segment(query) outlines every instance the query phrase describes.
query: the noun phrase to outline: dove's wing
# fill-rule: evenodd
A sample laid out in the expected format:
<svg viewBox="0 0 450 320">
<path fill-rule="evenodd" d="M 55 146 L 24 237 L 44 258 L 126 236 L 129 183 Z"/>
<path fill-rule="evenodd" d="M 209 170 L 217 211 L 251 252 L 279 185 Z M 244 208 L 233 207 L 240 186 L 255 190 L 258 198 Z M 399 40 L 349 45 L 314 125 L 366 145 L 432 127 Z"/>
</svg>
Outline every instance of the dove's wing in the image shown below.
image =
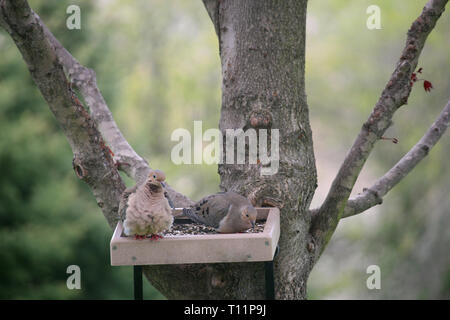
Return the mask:
<svg viewBox="0 0 450 320">
<path fill-rule="evenodd" d="M 220 222 L 228 213 L 231 205 L 226 196 L 226 193 L 218 193 L 206 197 L 199 201 L 191 208 L 183 209 L 183 213 L 194 221 L 200 223 L 217 228 L 219 227 Z"/>
<path fill-rule="evenodd" d="M 126 216 L 126 211 L 128 207 L 128 202 L 129 196 L 137 190 L 137 185 L 134 186 L 126 189 L 125 189 L 121 196 L 118 212 L 120 220 L 124 220 Z"/>
</svg>

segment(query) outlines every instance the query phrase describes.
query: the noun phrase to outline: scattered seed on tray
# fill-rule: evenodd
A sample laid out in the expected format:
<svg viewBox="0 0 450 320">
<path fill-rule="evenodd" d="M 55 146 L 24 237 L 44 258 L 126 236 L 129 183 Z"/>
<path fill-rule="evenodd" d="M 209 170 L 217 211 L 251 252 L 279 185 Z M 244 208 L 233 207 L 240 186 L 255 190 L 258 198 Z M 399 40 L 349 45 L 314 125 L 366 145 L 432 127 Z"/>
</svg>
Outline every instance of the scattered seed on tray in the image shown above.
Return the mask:
<svg viewBox="0 0 450 320">
<path fill-rule="evenodd" d="M 182 223 L 180 224 L 174 223 L 171 230 L 166 231 L 161 235 L 166 236 L 170 236 L 193 235 L 217 234 L 219 233 L 215 231 L 215 228 L 199 224 L 193 223 Z M 265 220 L 260 222 L 256 222 L 254 230 L 250 229 L 247 230 L 243 233 L 258 233 L 263 232 L 265 224 Z"/>
</svg>

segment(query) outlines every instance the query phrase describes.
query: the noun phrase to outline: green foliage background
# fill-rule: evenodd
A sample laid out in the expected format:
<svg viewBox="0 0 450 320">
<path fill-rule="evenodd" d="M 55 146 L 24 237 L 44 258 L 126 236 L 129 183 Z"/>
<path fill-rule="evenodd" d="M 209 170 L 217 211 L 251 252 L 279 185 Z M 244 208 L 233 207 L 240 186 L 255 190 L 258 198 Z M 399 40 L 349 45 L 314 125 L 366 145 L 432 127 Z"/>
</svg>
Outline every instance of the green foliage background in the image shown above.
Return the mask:
<svg viewBox="0 0 450 320">
<path fill-rule="evenodd" d="M 119 126 L 136 151 L 148 159 L 153 167 L 164 169 L 172 186 L 195 199 L 218 190 L 217 166 L 176 166 L 169 161 L 172 145 L 170 135 L 175 128 L 186 128 L 192 132 L 194 120 L 203 120 L 203 129 L 217 127 L 219 119 L 221 74 L 216 35 L 201 1 L 125 0 L 88 1 L 30 0 L 30 4 L 65 47 L 83 64 L 95 70 L 99 86 Z M 31 79 L 19 52 L 7 34 L 1 29 L 0 36 L 0 299 L 127 299 L 132 297 L 132 270 L 128 267 L 110 267 L 109 262 L 109 241 L 112 234 L 86 185 L 77 179 L 71 168 L 71 150 L 46 104 Z M 337 231 L 311 276 L 309 287 L 310 298 L 450 298 L 450 259 L 449 168 L 448 161 L 450 141 L 446 135 L 426 160 L 387 197 L 384 204 L 362 215 L 342 221 Z M 341 161 L 386 83 L 403 46 L 407 29 L 426 1 L 332 1 L 309 1 L 307 48 L 307 89 L 319 175 L 319 187 L 313 204 L 320 203 Z M 446 12 L 429 38 L 419 63 L 424 69 L 423 77 L 431 81 L 436 89 L 427 94 L 417 82 L 407 105 L 400 109 L 388 134 L 399 138 L 400 144 L 379 143 L 355 189 L 357 193 L 391 167 L 419 138 L 436 117 L 449 98 L 450 15 Z M 370 263 L 380 265 L 382 272 L 382 290 L 367 291 L 365 270 Z M 366 29 L 366 8 L 372 3 L 381 6 L 382 30 Z M 82 30 L 66 29 L 66 7 L 75 3 L 81 7 Z M 71 263 L 81 267 L 82 290 L 68 290 L 66 269 Z M 149 299 L 164 298 L 146 282 L 145 297 Z"/>
</svg>

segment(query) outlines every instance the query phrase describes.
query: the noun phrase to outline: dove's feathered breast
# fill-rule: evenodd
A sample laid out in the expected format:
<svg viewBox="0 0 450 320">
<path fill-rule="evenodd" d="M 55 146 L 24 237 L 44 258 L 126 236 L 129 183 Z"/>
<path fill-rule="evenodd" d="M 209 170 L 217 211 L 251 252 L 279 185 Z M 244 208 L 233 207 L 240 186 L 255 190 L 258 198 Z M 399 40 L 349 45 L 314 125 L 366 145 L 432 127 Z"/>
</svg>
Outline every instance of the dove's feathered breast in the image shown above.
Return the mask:
<svg viewBox="0 0 450 320">
<path fill-rule="evenodd" d="M 125 211 L 124 231 L 126 235 L 143 235 L 156 234 L 164 231 L 170 228 L 173 222 L 172 211 L 166 198 L 161 184 L 148 180 L 142 185 L 134 189 L 136 190 L 128 190 L 128 194 L 124 194 L 123 198 L 128 196 L 128 200 L 124 200 L 125 204 L 118 207 Z"/>
</svg>

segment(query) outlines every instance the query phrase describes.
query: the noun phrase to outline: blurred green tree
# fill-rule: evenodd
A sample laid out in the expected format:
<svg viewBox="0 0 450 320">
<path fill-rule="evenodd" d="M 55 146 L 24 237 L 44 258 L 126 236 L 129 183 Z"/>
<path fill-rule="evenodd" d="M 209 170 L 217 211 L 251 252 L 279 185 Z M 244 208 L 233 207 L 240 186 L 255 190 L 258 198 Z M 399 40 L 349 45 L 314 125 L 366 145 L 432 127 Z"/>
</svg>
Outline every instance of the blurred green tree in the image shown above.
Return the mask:
<svg viewBox="0 0 450 320">
<path fill-rule="evenodd" d="M 1 130 L 0 147 L 0 261 L 0 299 L 126 299 L 132 297 L 132 268 L 110 268 L 109 263 L 109 241 L 111 232 L 98 210 L 87 187 L 75 178 L 71 169 L 72 152 L 40 93 L 30 78 L 29 73 L 12 41 L 2 32 L 0 36 L 0 126 Z M 99 45 L 82 53 L 91 36 L 88 32 L 67 31 L 65 27 L 65 10 L 69 1 L 33 1 L 33 5 L 49 26 L 71 51 L 84 57 L 95 68 L 107 50 Z M 66 286 L 66 269 L 71 263 L 81 267 L 81 290 L 69 290 Z M 83 9 L 83 19 L 89 21 L 93 9 L 91 1 L 76 1 Z M 146 286 L 146 298 L 162 298 L 152 287 Z"/>
</svg>

